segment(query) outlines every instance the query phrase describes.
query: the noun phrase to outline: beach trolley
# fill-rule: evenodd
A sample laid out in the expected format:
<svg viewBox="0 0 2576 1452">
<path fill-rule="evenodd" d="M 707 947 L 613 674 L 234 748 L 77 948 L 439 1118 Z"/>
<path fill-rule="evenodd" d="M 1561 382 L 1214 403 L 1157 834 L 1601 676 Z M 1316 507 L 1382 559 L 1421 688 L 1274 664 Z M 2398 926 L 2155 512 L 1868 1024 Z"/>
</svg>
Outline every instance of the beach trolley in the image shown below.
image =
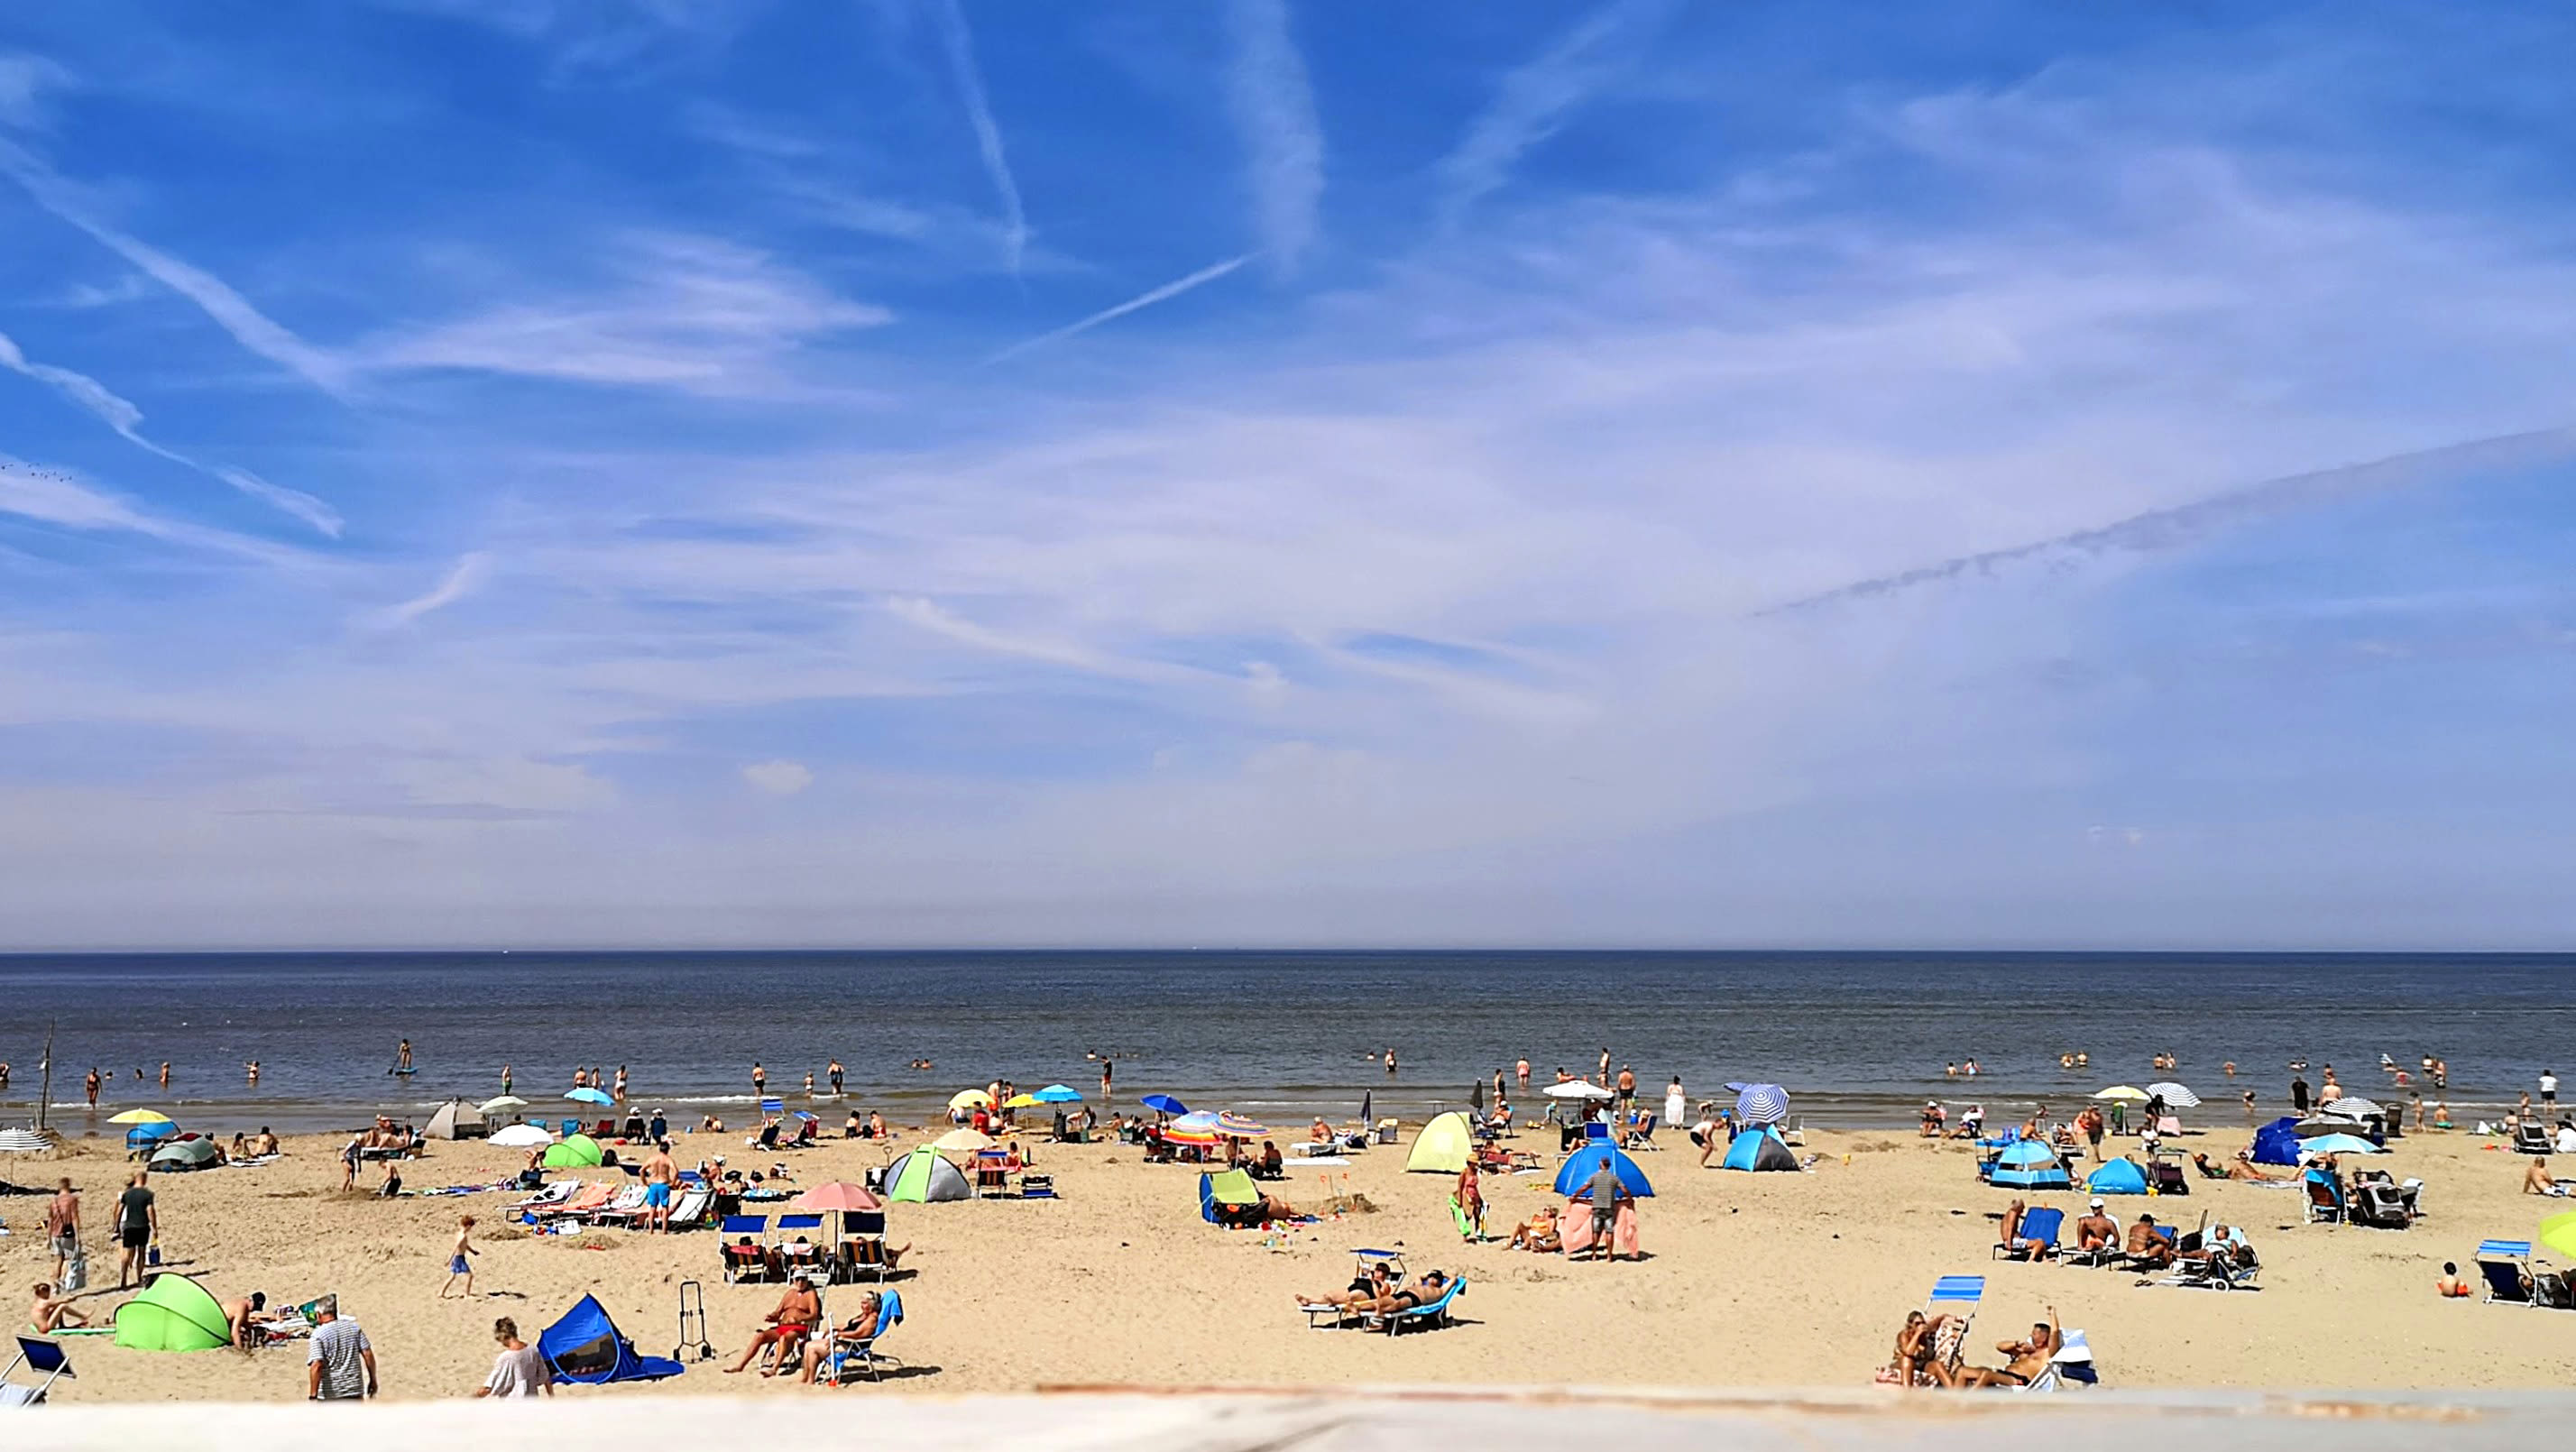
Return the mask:
<svg viewBox="0 0 2576 1452">
<path fill-rule="evenodd" d="M 692 1279 L 682 1281 L 678 1288 L 678 1342 L 671 1359 L 683 1363 L 689 1360 L 710 1360 L 717 1356 L 709 1338 L 701 1282 Z"/>
</svg>

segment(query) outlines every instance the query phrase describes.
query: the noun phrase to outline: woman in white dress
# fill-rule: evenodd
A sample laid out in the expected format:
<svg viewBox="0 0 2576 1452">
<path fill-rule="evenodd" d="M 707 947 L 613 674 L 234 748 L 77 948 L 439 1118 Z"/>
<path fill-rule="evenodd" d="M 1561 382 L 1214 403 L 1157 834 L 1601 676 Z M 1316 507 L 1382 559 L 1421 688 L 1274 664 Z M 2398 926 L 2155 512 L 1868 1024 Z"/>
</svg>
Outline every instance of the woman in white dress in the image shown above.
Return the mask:
<svg viewBox="0 0 2576 1452">
<path fill-rule="evenodd" d="M 1663 1123 L 1670 1125 L 1682 1123 L 1686 1117 L 1687 1104 L 1682 1082 L 1676 1073 L 1668 1086 L 1664 1102 Z"/>
</svg>

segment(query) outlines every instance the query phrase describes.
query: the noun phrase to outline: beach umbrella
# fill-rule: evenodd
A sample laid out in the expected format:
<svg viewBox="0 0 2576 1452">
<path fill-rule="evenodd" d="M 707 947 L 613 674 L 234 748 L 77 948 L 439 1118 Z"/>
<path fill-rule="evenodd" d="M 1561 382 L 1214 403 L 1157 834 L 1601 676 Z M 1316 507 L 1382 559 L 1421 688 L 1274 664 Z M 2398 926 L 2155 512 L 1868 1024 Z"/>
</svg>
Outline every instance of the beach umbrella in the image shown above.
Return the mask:
<svg viewBox="0 0 2576 1452">
<path fill-rule="evenodd" d="M 570 1090 L 563 1097 L 568 1101 L 577 1102 L 604 1107 L 613 1105 L 614 1101 L 608 1093 L 585 1086 Z"/>
<path fill-rule="evenodd" d="M 2090 1096 L 2097 1101 L 2124 1101 L 2142 1103 L 2153 1097 L 2149 1092 L 2133 1086 L 2123 1085 L 2113 1085 Z"/>
<path fill-rule="evenodd" d="M 2351 1096 L 2345 1096 L 2319 1106 L 2317 1112 L 2318 1116 L 2358 1119 L 2375 1116 L 2385 1116 L 2386 1110 L 2378 1103 Z"/>
<path fill-rule="evenodd" d="M 1216 1116 L 1216 1132 L 1221 1136 L 1238 1139 L 1264 1138 L 1274 1133 L 1271 1129 L 1257 1121 L 1238 1114 L 1226 1112 Z"/>
<path fill-rule="evenodd" d="M 2343 1133 L 2332 1133 L 2302 1140 L 2298 1146 L 2301 1157 L 2313 1157 L 2330 1154 L 2370 1154 L 2385 1153 L 2384 1149 L 2361 1137 Z"/>
<path fill-rule="evenodd" d="M 2168 1107 L 2175 1108 L 2197 1107 L 2202 1101 L 2187 1086 L 2169 1081 L 2160 1081 L 2147 1086 L 2150 1096 L 2161 1096 Z"/>
<path fill-rule="evenodd" d="M 798 1211 L 843 1213 L 873 1211 L 883 1208 L 883 1201 L 876 1195 L 857 1184 L 836 1181 L 814 1187 L 803 1192 L 790 1201 L 787 1208 Z"/>
<path fill-rule="evenodd" d="M 11 1128 L 0 1131 L 0 1152 L 11 1153 L 29 1153 L 42 1152 L 52 1148 L 48 1140 L 31 1128 Z"/>
<path fill-rule="evenodd" d="M 1189 1112 L 1187 1106 L 1172 1095 L 1156 1093 L 1143 1096 L 1141 1102 L 1143 1106 L 1160 1114 L 1178 1116 Z"/>
<path fill-rule="evenodd" d="M 1615 1098 L 1615 1093 L 1583 1080 L 1574 1080 L 1564 1083 L 1547 1086 L 1540 1092 L 1547 1097 L 1559 1099 L 1581 1099 L 1606 1101 Z"/>
<path fill-rule="evenodd" d="M 1360 1120 L 1363 1126 L 1369 1126 L 1374 1124 L 1373 1113 L 1373 1091 L 1364 1091 Z"/>
<path fill-rule="evenodd" d="M 1211 1111 L 1193 1111 L 1175 1119 L 1164 1128 L 1164 1137 L 1171 1142 L 1205 1147 L 1216 1145 L 1221 1137 L 1218 1126 L 1219 1115 Z"/>
<path fill-rule="evenodd" d="M 967 1110 L 976 1107 L 991 1107 L 994 1102 L 991 1095 L 980 1089 L 969 1089 L 954 1095 L 948 1102 L 949 1109 L 953 1111 Z"/>
<path fill-rule="evenodd" d="M 960 1127 L 932 1141 L 932 1147 L 938 1150 L 950 1152 L 973 1152 L 995 1147 L 999 1141 L 972 1129 Z"/>
<path fill-rule="evenodd" d="M 553 1136 L 541 1127 L 531 1124 L 516 1124 L 494 1132 L 488 1140 L 492 1145 L 508 1148 L 528 1148 L 552 1144 Z"/>
<path fill-rule="evenodd" d="M 2576 1211 L 2558 1213 L 2543 1218 L 2539 1223 L 2536 1234 L 2539 1243 L 2563 1257 L 2576 1259 Z"/>
<path fill-rule="evenodd" d="M 133 1125 L 140 1124 L 169 1124 L 174 1122 L 170 1117 L 157 1111 L 139 1108 L 120 1113 L 110 1118 L 107 1123 Z"/>
<path fill-rule="evenodd" d="M 1084 1098 L 1080 1092 L 1060 1083 L 1049 1085 L 1027 1096 L 1040 1103 L 1079 1103 Z"/>
<path fill-rule="evenodd" d="M 1566 1160 L 1555 1177 L 1553 1188 L 1558 1195 L 1570 1197 L 1582 1191 L 1605 1160 L 1611 1164 L 1623 1188 L 1636 1198 L 1653 1198 L 1654 1191 L 1643 1171 L 1629 1155 L 1605 1140 L 1587 1142 Z"/>
<path fill-rule="evenodd" d="M 1789 1100 L 1784 1090 L 1776 1084 L 1760 1083 L 1745 1084 L 1729 1083 L 1726 1087 L 1738 1090 L 1737 1119 L 1744 1124 L 1778 1123 L 1787 1117 Z"/>
<path fill-rule="evenodd" d="M 1002 1107 L 1014 1109 L 1035 1107 L 1039 1102 L 1033 1095 L 1026 1093 L 1019 1093 L 1005 1101 Z"/>
<path fill-rule="evenodd" d="M 514 1095 L 505 1094 L 478 1105 L 479 1112 L 487 1115 L 516 1110 L 528 1107 L 530 1102 Z"/>
</svg>

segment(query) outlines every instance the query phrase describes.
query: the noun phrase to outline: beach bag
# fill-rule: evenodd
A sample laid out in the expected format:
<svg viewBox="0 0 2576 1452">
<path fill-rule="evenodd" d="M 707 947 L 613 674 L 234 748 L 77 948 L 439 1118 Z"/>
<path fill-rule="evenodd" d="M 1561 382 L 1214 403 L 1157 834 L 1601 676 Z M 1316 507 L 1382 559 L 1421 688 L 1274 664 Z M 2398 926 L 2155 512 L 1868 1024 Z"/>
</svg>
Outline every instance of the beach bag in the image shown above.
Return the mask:
<svg viewBox="0 0 2576 1452">
<path fill-rule="evenodd" d="M 63 1275 L 58 1290 L 62 1294 L 66 1295 L 84 1290 L 88 1282 L 88 1263 L 85 1249 L 75 1243 L 65 1258 Z"/>
</svg>

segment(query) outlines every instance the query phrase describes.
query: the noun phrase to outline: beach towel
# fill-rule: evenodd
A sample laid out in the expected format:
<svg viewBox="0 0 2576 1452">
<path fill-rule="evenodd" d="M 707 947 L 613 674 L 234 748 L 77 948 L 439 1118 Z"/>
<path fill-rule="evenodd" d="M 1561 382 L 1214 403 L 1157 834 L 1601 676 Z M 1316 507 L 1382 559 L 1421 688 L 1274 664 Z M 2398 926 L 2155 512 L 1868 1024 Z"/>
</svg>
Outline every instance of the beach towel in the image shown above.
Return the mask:
<svg viewBox="0 0 2576 1452">
<path fill-rule="evenodd" d="M 1594 1244 L 1591 1209 L 1588 1202 L 1570 1201 L 1557 1216 L 1558 1231 L 1563 1250 L 1569 1256 L 1588 1251 Z M 1616 1239 L 1614 1226 L 1614 1245 Z"/>
<path fill-rule="evenodd" d="M 1621 1205 L 1614 1222 L 1611 1252 L 1613 1256 L 1637 1257 L 1640 1253 L 1638 1218 L 1634 1205 Z"/>
</svg>

